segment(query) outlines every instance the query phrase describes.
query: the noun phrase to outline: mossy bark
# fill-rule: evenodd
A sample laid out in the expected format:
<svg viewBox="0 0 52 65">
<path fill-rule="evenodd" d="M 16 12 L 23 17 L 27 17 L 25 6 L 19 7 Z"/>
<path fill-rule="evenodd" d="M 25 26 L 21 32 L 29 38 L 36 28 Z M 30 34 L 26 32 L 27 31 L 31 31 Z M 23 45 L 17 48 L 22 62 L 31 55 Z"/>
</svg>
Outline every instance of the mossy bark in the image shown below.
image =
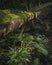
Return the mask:
<svg viewBox="0 0 52 65">
<path fill-rule="evenodd" d="M 11 32 L 17 29 L 18 28 L 19 28 L 26 23 L 26 22 L 31 20 L 34 19 L 34 15 L 37 19 L 37 15 L 41 14 L 39 13 L 41 12 L 34 12 L 24 11 L 12 10 L 0 10 L 0 29 L 1 27 L 2 29 L 1 25 L 2 27 L 3 25 L 3 29 L 5 33 L 7 29 L 7 33 Z"/>
<path fill-rule="evenodd" d="M 29 21 L 34 18 L 34 13 L 32 12 L 23 11 L 17 12 L 16 11 L 14 12 L 11 10 L 0 10 L 0 28 L 2 28 L 1 25 L 6 27 L 3 28 L 7 27 L 6 28 L 9 30 L 6 32 L 11 32 L 20 27 L 26 22 Z"/>
</svg>

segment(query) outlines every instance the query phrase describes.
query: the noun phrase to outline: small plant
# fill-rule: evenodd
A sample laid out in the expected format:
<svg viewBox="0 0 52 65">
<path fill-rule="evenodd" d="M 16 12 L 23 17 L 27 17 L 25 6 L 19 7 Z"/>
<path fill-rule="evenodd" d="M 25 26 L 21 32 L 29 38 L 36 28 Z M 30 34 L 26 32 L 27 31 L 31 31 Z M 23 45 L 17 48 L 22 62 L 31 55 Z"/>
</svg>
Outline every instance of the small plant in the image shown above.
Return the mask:
<svg viewBox="0 0 52 65">
<path fill-rule="evenodd" d="M 46 37 L 38 34 L 39 35 L 31 35 L 27 33 L 23 33 L 20 37 L 20 33 L 18 36 L 18 34 L 13 36 L 8 37 L 7 40 L 11 42 L 9 43 L 13 43 L 14 45 L 11 45 L 8 53 L 9 61 L 8 59 L 8 64 L 11 65 L 28 65 L 28 63 L 33 63 L 30 65 L 34 64 L 37 64 L 38 65 L 40 62 L 40 57 L 44 57 L 42 56 L 47 57 L 48 56 L 48 52 L 46 48 L 46 45 L 48 44 L 46 44 L 48 40 Z M 17 44 L 19 43 L 16 43 L 17 42 L 15 41 L 20 41 L 20 46 L 19 47 L 15 45 L 15 43 Z M 11 47 L 12 46 L 14 47 Z M 38 64 L 37 63 L 38 61 Z"/>
<path fill-rule="evenodd" d="M 26 65 L 27 63 L 28 61 L 29 63 L 29 59 L 30 55 L 28 50 L 26 49 L 28 48 L 18 48 L 18 50 L 15 46 L 15 48 L 10 48 L 9 53 L 9 59 L 8 64 L 11 65 Z"/>
<path fill-rule="evenodd" d="M 39 35 L 39 34 L 34 36 L 26 33 L 27 34 L 24 34 L 18 38 L 21 42 L 21 46 L 24 47 L 24 46 L 28 47 L 32 50 L 36 48 L 38 51 L 39 52 L 45 55 L 48 55 L 48 53 L 46 49 L 46 47 L 48 40 L 45 36 Z"/>
</svg>

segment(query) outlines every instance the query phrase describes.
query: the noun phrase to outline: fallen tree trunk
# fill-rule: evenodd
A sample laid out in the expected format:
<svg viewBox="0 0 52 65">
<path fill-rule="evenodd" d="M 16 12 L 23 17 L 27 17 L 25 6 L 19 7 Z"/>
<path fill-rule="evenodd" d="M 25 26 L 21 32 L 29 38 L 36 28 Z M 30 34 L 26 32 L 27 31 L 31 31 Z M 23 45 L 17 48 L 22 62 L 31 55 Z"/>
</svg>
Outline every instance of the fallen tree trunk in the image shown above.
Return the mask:
<svg viewBox="0 0 52 65">
<path fill-rule="evenodd" d="M 33 18 L 34 20 L 34 13 L 33 12 L 29 12 L 23 11 L 25 12 L 21 11 L 20 13 L 16 12 L 18 13 L 11 13 L 11 11 L 9 10 L 0 10 L 0 26 L 3 25 L 1 26 L 5 26 L 7 32 L 4 34 L 8 34 L 8 33 L 13 31 L 17 29 L 18 28 L 19 28 L 28 21 L 32 20 Z"/>
</svg>

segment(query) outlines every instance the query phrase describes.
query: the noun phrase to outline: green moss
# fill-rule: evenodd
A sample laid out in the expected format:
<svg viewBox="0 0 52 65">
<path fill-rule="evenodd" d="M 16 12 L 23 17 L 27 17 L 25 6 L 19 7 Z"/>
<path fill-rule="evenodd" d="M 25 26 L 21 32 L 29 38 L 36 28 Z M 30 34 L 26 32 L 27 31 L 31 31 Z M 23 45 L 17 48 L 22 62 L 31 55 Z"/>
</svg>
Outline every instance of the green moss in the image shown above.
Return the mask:
<svg viewBox="0 0 52 65">
<path fill-rule="evenodd" d="M 27 12 L 25 11 L 17 14 L 21 17 L 19 18 L 26 19 L 31 16 L 34 16 L 33 12 Z"/>
<path fill-rule="evenodd" d="M 16 18 L 17 19 L 21 18 L 18 16 L 20 15 L 12 14 L 8 14 L 11 18 L 12 19 Z"/>
<path fill-rule="evenodd" d="M 8 14 L 4 12 L 6 10 L 0 10 L 0 24 L 8 23 L 10 20 L 10 16 L 8 16 Z"/>
<path fill-rule="evenodd" d="M 2 21 L 4 22 L 2 23 L 9 23 L 11 18 L 9 16 L 5 16 Z"/>
<path fill-rule="evenodd" d="M 28 17 L 33 16 L 34 16 L 33 12 L 30 12 L 22 11 L 19 13 L 20 12 L 12 13 L 12 10 L 0 10 L 0 25 L 2 23 L 6 23 L 11 22 L 11 20 L 16 18 L 17 20 L 20 19 L 26 20 Z"/>
<path fill-rule="evenodd" d="M 7 9 L 6 10 L 2 10 L 2 12 L 7 14 L 11 12 L 11 10 Z"/>
</svg>

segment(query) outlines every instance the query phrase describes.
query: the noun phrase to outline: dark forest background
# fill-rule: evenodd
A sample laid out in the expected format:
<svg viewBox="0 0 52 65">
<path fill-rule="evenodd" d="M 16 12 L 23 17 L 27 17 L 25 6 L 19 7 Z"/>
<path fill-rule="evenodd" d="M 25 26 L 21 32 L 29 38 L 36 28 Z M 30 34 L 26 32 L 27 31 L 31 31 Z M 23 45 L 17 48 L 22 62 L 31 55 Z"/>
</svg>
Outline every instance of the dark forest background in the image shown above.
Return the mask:
<svg viewBox="0 0 52 65">
<path fill-rule="evenodd" d="M 33 65 L 52 65 L 52 0 L 0 0 L 0 65 L 30 65 L 28 64 Z M 17 17 L 20 16 L 19 20 L 14 18 L 16 17 L 15 16 Z M 9 21 L 7 20 L 11 21 L 9 23 L 5 23 L 5 21 Z M 13 23 L 15 24 L 11 23 L 12 21 L 15 22 L 17 22 L 17 24 Z M 9 14 L 15 19 L 10 18 L 11 17 L 7 14 Z M 22 24 L 22 26 L 20 28 L 18 27 Z M 25 23 L 23 25 L 23 21 L 27 23 Z M 12 32 L 10 29 L 11 26 Z M 36 13 L 37 11 L 38 13 L 38 14 Z M 16 30 L 13 29 L 17 28 L 16 29 Z M 9 32 L 9 33 L 6 32 L 10 31 Z M 19 22 L 20 19 L 20 24 Z M 39 14 L 40 12 L 40 16 Z M 19 23 L 19 26 L 18 25 Z"/>
</svg>

